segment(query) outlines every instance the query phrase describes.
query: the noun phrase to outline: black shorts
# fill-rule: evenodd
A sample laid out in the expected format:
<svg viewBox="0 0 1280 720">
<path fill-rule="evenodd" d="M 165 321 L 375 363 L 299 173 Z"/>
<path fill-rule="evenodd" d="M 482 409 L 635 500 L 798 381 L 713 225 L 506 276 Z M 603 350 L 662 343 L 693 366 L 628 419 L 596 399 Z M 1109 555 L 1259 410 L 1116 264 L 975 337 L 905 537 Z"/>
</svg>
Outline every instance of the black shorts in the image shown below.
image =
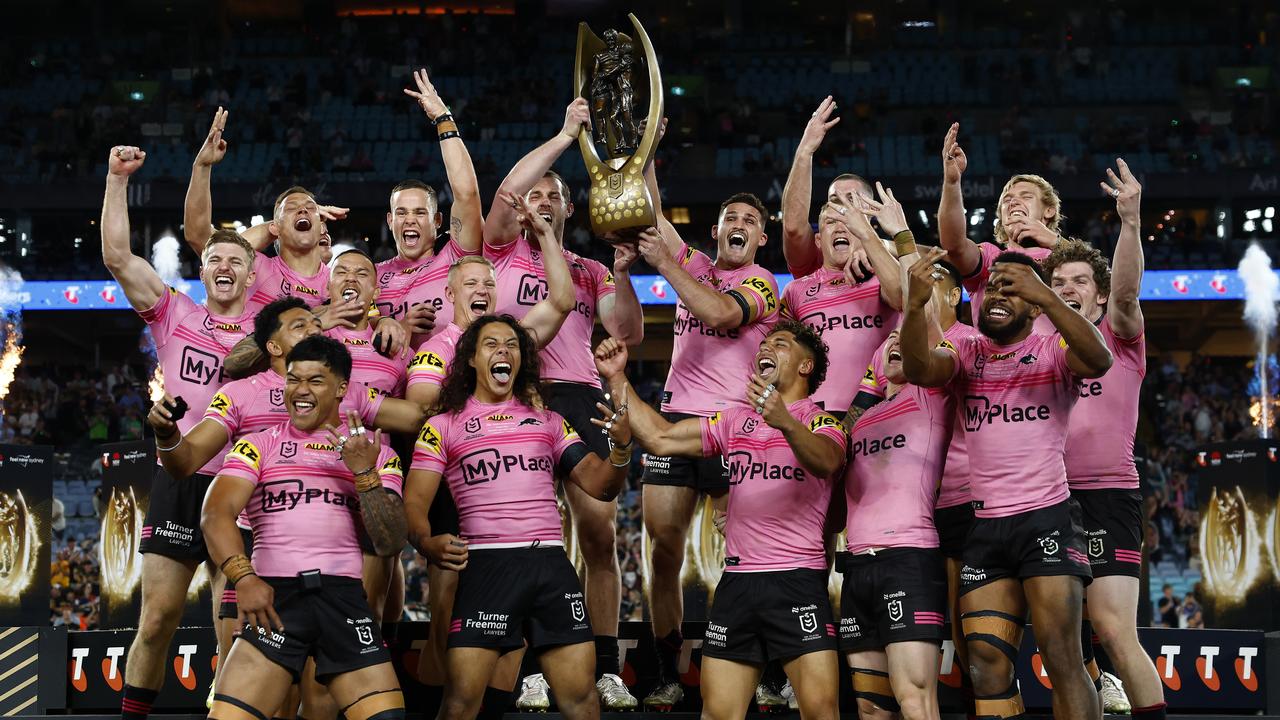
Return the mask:
<svg viewBox="0 0 1280 720">
<path fill-rule="evenodd" d="M 729 489 L 729 471 L 724 457 L 720 455 L 699 459 L 691 459 L 680 457 L 663 457 L 644 453 L 643 458 L 644 467 L 642 483 L 665 486 L 691 487 L 702 493 L 721 494 Z M 686 419 L 700 417 L 688 414 L 663 412 L 662 416 L 669 422 L 676 423 Z"/>
<path fill-rule="evenodd" d="M 587 614 L 584 595 L 575 570 L 562 546 L 470 550 L 468 566 L 459 573 L 447 646 L 494 648 L 505 652 L 523 647 L 526 638 L 533 649 L 592 642 L 594 638 Z"/>
<path fill-rule="evenodd" d="M 542 387 L 544 400 L 548 408 L 558 413 L 573 427 L 590 451 L 607 460 L 610 454 L 607 433 L 604 429 L 591 423 L 592 418 L 601 418 L 597 403 L 608 405 L 602 390 L 596 386 L 570 382 L 545 382 Z"/>
<path fill-rule="evenodd" d="M 205 494 L 214 477 L 213 475 L 198 473 L 185 480 L 175 480 L 162 468 L 158 468 L 153 482 L 139 548 L 141 554 L 156 554 L 179 560 L 208 560 L 208 554 L 200 524 L 201 508 Z"/>
<path fill-rule="evenodd" d="M 838 561 L 843 577 L 841 596 L 840 647 L 843 652 L 881 650 L 890 644 L 909 641 L 925 641 L 941 643 L 946 636 L 944 628 L 947 600 L 947 591 L 944 558 L 937 548 L 890 548 L 871 554 L 854 555 L 842 552 Z"/>
<path fill-rule="evenodd" d="M 234 587 L 229 585 L 224 590 L 220 599 L 218 619 L 234 619 L 238 616 L 236 593 Z M 253 532 L 244 528 L 239 528 L 246 556 L 252 559 L 253 547 Z"/>
<path fill-rule="evenodd" d="M 1086 542 L 1086 550 L 1093 577 L 1120 576 L 1139 578 L 1142 558 L 1142 496 L 1139 490 L 1113 489 L 1073 490 L 1071 495 L 1079 503 Z"/>
<path fill-rule="evenodd" d="M 793 569 L 768 572 L 724 572 L 718 584 L 710 612 L 702 650 L 703 656 L 759 664 L 774 660 L 784 660 L 815 652 L 836 649 L 835 627 L 827 587 L 827 572 L 811 569 Z"/>
<path fill-rule="evenodd" d="M 443 481 L 439 483 L 437 491 L 431 505 L 428 510 L 428 518 L 432 535 L 449 534 L 458 535 L 460 531 L 460 525 L 457 507 L 447 483 Z"/>
<path fill-rule="evenodd" d="M 964 548 L 971 525 L 974 519 L 974 512 L 971 503 L 965 502 L 954 506 L 935 509 L 933 514 L 934 522 L 939 538 L 939 550 L 945 558 L 960 559 Z"/>
<path fill-rule="evenodd" d="M 274 607 L 285 629 L 281 631 L 243 627 L 238 639 L 251 644 L 273 662 L 288 670 L 296 684 L 308 657 L 315 657 L 317 679 L 323 683 L 333 676 L 389 662 L 391 658 L 372 615 L 359 579 L 334 576 L 321 576 L 321 589 L 305 590 L 299 578 L 263 578 L 274 590 Z"/>
<path fill-rule="evenodd" d="M 1006 517 L 992 518 L 975 517 L 962 556 L 963 563 L 959 592 L 963 594 L 1000 579 L 1013 578 L 1020 580 L 1031 577 L 1068 575 L 1080 577 L 1087 586 L 1093 578 L 1086 554 L 1080 507 L 1072 498 L 1058 504 Z"/>
</svg>

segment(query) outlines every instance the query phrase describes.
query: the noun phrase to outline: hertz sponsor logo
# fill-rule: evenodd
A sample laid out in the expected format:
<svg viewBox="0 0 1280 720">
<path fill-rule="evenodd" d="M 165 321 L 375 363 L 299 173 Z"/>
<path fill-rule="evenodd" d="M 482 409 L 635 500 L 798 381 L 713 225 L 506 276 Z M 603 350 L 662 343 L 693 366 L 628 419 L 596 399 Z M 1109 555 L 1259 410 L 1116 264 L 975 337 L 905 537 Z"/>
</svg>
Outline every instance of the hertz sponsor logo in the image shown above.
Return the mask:
<svg viewBox="0 0 1280 720">
<path fill-rule="evenodd" d="M 769 312 L 775 309 L 777 305 L 777 301 L 771 284 L 763 278 L 756 276 L 752 276 L 742 281 L 741 286 L 750 288 L 757 292 L 766 303 L 765 311 Z"/>
<path fill-rule="evenodd" d="M 259 469 L 259 465 L 261 457 L 260 450 L 253 444 L 246 440 L 239 440 L 233 447 L 229 455 L 238 458 L 247 464 L 255 470 Z"/>
<path fill-rule="evenodd" d="M 438 456 L 442 455 L 442 450 L 441 437 L 438 431 L 434 428 L 430 422 L 425 422 L 419 434 L 416 445 L 421 448 Z"/>
<path fill-rule="evenodd" d="M 566 420 L 562 420 L 562 431 L 565 438 L 577 437 L 578 434 L 571 424 Z"/>
<path fill-rule="evenodd" d="M 209 406 L 209 410 L 216 413 L 222 417 L 226 417 L 232 403 L 228 396 L 221 392 L 218 392 L 211 401 Z"/>
<path fill-rule="evenodd" d="M 398 455 L 393 454 L 388 459 L 381 467 L 380 471 L 386 473 L 403 474 L 403 468 L 402 463 Z"/>
<path fill-rule="evenodd" d="M 839 427 L 841 423 L 834 417 L 825 413 L 819 413 L 812 418 L 809 423 L 809 430 L 813 432 L 826 427 Z"/>
<path fill-rule="evenodd" d="M 441 374 L 446 373 L 446 367 L 442 358 L 434 352 L 430 351 L 422 351 L 415 355 L 409 366 L 409 370 L 421 369 Z"/>
</svg>

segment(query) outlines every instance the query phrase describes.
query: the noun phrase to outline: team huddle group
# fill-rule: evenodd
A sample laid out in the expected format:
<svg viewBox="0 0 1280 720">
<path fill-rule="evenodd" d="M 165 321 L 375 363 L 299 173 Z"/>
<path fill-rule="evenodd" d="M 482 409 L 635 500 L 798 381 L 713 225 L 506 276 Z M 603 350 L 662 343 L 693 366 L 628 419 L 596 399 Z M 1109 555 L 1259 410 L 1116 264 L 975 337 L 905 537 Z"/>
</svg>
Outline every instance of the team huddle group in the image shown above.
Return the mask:
<svg viewBox="0 0 1280 720">
<path fill-rule="evenodd" d="M 937 720 L 938 654 L 949 617 L 972 714 L 998 719 L 1024 714 L 1013 667 L 1028 619 L 1052 686 L 1055 718 L 1100 718 L 1097 642 L 1144 720 L 1164 718 L 1161 684 L 1135 633 L 1141 548 L 1138 482 L 1132 449 L 1145 356 L 1141 308 L 1140 186 L 1121 159 L 1101 184 L 1123 220 L 1113 259 L 1059 232 L 1062 215 L 1056 190 L 1039 175 L 1014 175 L 1000 193 L 995 244 L 970 241 L 960 184 L 967 162 L 953 125 L 943 143 L 938 247 L 917 246 L 893 191 L 854 175 L 837 176 L 811 224 L 812 157 L 839 116 L 830 97 L 809 117 L 783 197 L 782 246 L 795 279 L 781 293 L 772 272 L 754 262 L 770 214 L 754 194 L 729 195 L 711 232 L 715 258 L 694 249 L 667 220 L 615 244 L 612 268 L 562 248 L 572 191 L 550 168 L 591 120 L 586 99 L 569 104 L 562 130 L 513 166 L 484 217 L 476 175 L 456 121 L 422 70 L 409 90 L 436 132 L 452 196 L 446 231 L 435 190 L 413 179 L 392 188 L 386 219 L 398 256 L 377 264 L 360 248 L 334 253 L 327 226 L 347 213 L 297 186 L 279 195 L 269 220 L 242 233 L 212 227 L 211 172 L 225 154 L 228 113 L 220 108 L 194 162 L 185 208 L 184 236 L 202 260 L 203 305 L 168 285 L 131 247 L 125 187 L 147 155 L 132 145 L 111 148 L 101 226 L 104 261 L 155 339 L 166 392 L 150 413 L 160 463 L 142 535 L 143 613 L 126 664 L 122 718 L 144 720 L 163 681 L 168 649 L 195 569 L 207 560 L 214 576 L 220 656 L 209 716 L 221 720 L 404 718 L 405 704 L 387 648 L 405 596 L 399 554 L 408 542 L 430 561 L 431 627 L 418 672 L 447 719 L 500 716 L 510 705 L 524 652 L 534 652 L 544 673 L 523 678 L 521 707 L 546 708 L 549 692 L 566 717 L 587 718 L 640 705 L 619 677 L 616 503 L 637 445 L 644 451 L 642 514 L 652 546 L 648 599 L 660 675 L 642 705 L 666 711 L 681 702 L 682 565 L 689 526 L 703 495 L 711 497 L 727 555 L 703 641 L 700 686 L 704 717 L 743 718 L 767 668 L 780 666 L 803 718 L 836 718 L 844 654 L 862 719 Z M 678 294 L 670 371 L 659 410 L 641 400 L 626 378 L 628 347 L 642 342 L 645 322 L 629 273 L 642 256 Z M 566 554 L 557 491 L 566 500 L 586 568 L 584 585 Z M 834 536 L 844 530 L 845 548 L 833 557 L 844 578 L 838 616 L 827 597 Z M 652 165 L 644 173 L 655 204 L 662 198 Z M 973 324 L 957 316 L 967 288 Z M 609 337 L 591 347 L 597 319 Z"/>
</svg>

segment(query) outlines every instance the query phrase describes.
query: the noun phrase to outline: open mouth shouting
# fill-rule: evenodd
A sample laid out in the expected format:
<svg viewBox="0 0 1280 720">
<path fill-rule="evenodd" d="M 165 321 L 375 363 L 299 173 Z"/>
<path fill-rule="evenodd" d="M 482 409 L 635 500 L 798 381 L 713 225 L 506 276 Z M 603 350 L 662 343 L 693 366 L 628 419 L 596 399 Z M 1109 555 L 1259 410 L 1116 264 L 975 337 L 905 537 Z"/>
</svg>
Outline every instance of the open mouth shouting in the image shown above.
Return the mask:
<svg viewBox="0 0 1280 720">
<path fill-rule="evenodd" d="M 489 302 L 487 298 L 476 298 L 471 301 L 469 308 L 474 315 L 479 316 L 486 314 L 489 308 Z"/>
<path fill-rule="evenodd" d="M 729 233 L 728 240 L 729 246 L 736 249 L 745 247 L 747 243 L 747 237 L 745 232 L 740 230 L 734 230 Z"/>
<path fill-rule="evenodd" d="M 770 379 L 774 374 L 777 368 L 776 362 L 774 358 L 767 356 L 763 356 L 757 359 L 757 369 L 758 373 L 762 379 Z"/>
<path fill-rule="evenodd" d="M 293 410 L 296 417 L 306 417 L 315 410 L 315 402 L 308 399 L 295 398 L 292 403 Z"/>
<path fill-rule="evenodd" d="M 305 215 L 300 215 L 295 221 L 294 226 L 295 230 L 302 232 L 306 232 L 311 230 L 313 226 L 311 219 Z"/>
<path fill-rule="evenodd" d="M 408 248 L 416 248 L 421 240 L 421 233 L 416 229 L 405 229 L 402 234 L 404 246 Z"/>
<path fill-rule="evenodd" d="M 230 291 L 234 286 L 235 280 L 234 276 L 228 273 L 219 273 L 214 276 L 214 284 L 215 288 L 221 291 Z"/>
<path fill-rule="evenodd" d="M 359 292 L 357 288 L 349 286 L 342 291 L 342 297 L 343 301 L 349 301 L 358 298 Z"/>
<path fill-rule="evenodd" d="M 900 363 L 902 360 L 902 355 L 900 351 L 897 347 L 892 347 L 887 354 L 887 361 L 890 363 Z"/>
<path fill-rule="evenodd" d="M 1071 298 L 1064 298 L 1064 302 L 1070 307 L 1078 312 L 1082 309 L 1082 305 L 1077 299 Z"/>
<path fill-rule="evenodd" d="M 511 363 L 504 361 L 499 361 L 490 366 L 490 373 L 494 380 L 499 384 L 504 386 L 510 383 L 512 379 L 512 367 Z"/>
<path fill-rule="evenodd" d="M 832 238 L 832 245 L 833 249 L 847 249 L 850 245 L 850 239 L 844 235 L 838 235 Z"/>
<path fill-rule="evenodd" d="M 1010 319 L 1013 315 L 1008 308 L 1002 305 L 992 305 L 987 312 L 988 316 L 992 319 L 1001 321 Z"/>
</svg>

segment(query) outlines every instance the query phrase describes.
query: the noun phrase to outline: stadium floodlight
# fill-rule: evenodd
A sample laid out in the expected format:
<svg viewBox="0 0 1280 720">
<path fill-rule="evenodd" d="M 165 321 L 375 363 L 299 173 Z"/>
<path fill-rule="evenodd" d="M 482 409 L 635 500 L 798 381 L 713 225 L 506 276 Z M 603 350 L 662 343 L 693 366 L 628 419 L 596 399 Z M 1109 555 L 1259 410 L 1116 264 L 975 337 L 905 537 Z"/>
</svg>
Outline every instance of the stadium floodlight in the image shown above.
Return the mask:
<svg viewBox="0 0 1280 720">
<path fill-rule="evenodd" d="M 1246 219 L 1251 220 L 1256 220 L 1262 217 L 1263 213 L 1263 209 L 1253 209 L 1245 211 L 1245 215 Z"/>
</svg>

